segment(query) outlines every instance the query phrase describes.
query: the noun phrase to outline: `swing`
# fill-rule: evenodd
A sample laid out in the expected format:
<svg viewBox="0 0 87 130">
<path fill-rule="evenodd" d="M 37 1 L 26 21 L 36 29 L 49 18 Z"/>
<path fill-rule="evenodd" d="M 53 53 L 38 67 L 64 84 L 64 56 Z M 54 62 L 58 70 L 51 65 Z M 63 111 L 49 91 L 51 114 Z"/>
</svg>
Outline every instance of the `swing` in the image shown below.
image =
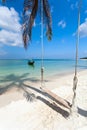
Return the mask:
<svg viewBox="0 0 87 130">
<path fill-rule="evenodd" d="M 43 43 L 43 3 L 42 1 L 41 15 L 41 48 L 42 52 L 41 65 L 41 90 L 50 95 L 54 101 L 55 101 L 59 104 L 69 109 L 70 111 L 70 113 L 72 113 L 74 108 L 76 96 L 76 91 L 78 79 L 77 78 L 77 72 L 78 58 L 78 51 L 79 37 L 79 33 L 80 19 L 80 12 L 81 4 L 81 0 L 80 0 L 79 4 L 78 17 L 78 26 L 77 37 L 76 48 L 76 52 L 75 67 L 75 73 L 73 81 L 73 93 L 72 104 L 71 104 L 62 98 L 55 94 L 49 90 L 45 88 L 43 87 L 45 87 L 44 78 L 44 68 L 43 64 L 44 60 L 43 55 L 43 49 L 44 51 L 43 46 L 44 48 Z"/>
<path fill-rule="evenodd" d="M 48 94 L 49 94 L 50 97 L 53 97 L 51 98 L 59 104 L 69 109 L 70 109 L 71 105 L 70 103 L 59 96 L 55 94 L 46 88 L 44 88 L 45 84 L 44 79 L 44 51 L 43 38 L 43 1 L 41 1 L 41 53 L 42 51 L 41 56 L 41 85 L 40 89 L 44 92 Z"/>
</svg>

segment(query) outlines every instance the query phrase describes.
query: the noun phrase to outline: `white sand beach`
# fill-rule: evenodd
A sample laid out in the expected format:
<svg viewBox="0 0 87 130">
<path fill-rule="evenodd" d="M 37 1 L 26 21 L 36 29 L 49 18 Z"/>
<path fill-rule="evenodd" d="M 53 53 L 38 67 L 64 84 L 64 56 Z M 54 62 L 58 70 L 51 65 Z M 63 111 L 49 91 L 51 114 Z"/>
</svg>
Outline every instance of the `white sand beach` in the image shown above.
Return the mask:
<svg viewBox="0 0 87 130">
<path fill-rule="evenodd" d="M 76 106 L 72 114 L 72 115 L 69 116 L 70 112 L 69 109 L 66 108 L 60 105 L 55 101 L 54 101 L 45 93 L 40 89 L 41 84 L 39 83 L 41 82 L 34 82 L 28 81 L 23 83 L 21 87 L 19 88 L 15 86 L 7 91 L 1 94 L 0 97 L 0 130 L 87 130 L 87 70 L 86 70 L 78 73 L 78 83 L 76 100 L 75 105 Z M 73 80 L 74 74 L 69 74 L 67 75 L 66 75 L 58 77 L 57 76 L 53 79 L 46 81 L 44 87 L 50 90 L 56 94 L 57 95 L 70 102 L 71 104 L 73 93 L 72 89 L 73 87 Z M 31 102 L 27 99 L 30 99 L 30 95 L 33 93 L 35 97 L 34 98 L 32 102 Z"/>
</svg>

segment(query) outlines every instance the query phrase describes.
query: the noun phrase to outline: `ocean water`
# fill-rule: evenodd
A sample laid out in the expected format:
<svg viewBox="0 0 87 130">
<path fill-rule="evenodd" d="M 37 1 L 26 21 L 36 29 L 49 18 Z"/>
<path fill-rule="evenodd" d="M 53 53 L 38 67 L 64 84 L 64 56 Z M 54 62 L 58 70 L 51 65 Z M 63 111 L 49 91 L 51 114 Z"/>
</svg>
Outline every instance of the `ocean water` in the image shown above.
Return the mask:
<svg viewBox="0 0 87 130">
<path fill-rule="evenodd" d="M 21 82 L 28 80 L 34 81 L 39 80 L 40 80 L 40 75 L 41 71 L 40 73 L 41 67 L 41 60 L 37 59 L 35 59 L 35 65 L 32 67 L 27 64 L 28 60 L 0 60 L 0 84 L 1 86 L 5 84 L 14 83 L 14 85 L 20 81 Z M 75 61 L 71 59 L 47 59 L 45 60 L 44 61 L 44 74 L 45 78 L 47 78 L 51 76 L 60 75 L 61 73 L 61 75 L 65 73 L 72 72 L 72 71 L 74 72 Z M 78 70 L 82 70 L 87 69 L 87 60 L 79 60 L 78 63 Z"/>
</svg>

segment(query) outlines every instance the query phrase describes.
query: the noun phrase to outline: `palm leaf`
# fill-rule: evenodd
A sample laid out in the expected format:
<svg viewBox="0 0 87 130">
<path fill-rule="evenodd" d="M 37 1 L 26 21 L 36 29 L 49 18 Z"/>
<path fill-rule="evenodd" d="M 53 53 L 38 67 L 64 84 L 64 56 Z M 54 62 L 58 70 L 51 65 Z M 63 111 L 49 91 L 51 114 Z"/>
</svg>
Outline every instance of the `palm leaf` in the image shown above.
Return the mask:
<svg viewBox="0 0 87 130">
<path fill-rule="evenodd" d="M 23 35 L 24 47 L 27 48 L 28 44 L 31 39 L 32 28 L 34 21 L 35 18 L 37 13 L 38 7 L 38 0 L 24 0 L 24 6 L 23 19 Z"/>
<path fill-rule="evenodd" d="M 50 9 L 49 5 L 48 0 L 43 0 L 43 6 L 44 16 L 46 20 L 46 24 L 47 30 L 46 35 L 49 41 L 50 40 L 52 39 L 52 21 L 51 16 Z"/>
<path fill-rule="evenodd" d="M 48 0 L 24 0 L 23 11 L 24 9 L 23 14 L 23 24 L 22 28 L 23 32 L 22 37 L 23 37 L 24 47 L 27 48 L 29 42 L 31 41 L 32 29 L 34 22 L 38 9 L 38 4 L 42 2 L 43 2 L 43 12 L 44 16 L 43 20 L 44 19 L 43 23 L 45 22 L 47 30 L 46 35 L 49 41 L 50 39 L 51 41 L 52 35 L 52 21 L 51 16 L 50 9 L 49 5 Z M 5 1 L 7 0 L 2 0 L 3 3 L 7 2 Z M 41 8 L 39 5 L 40 9 L 41 11 Z"/>
</svg>

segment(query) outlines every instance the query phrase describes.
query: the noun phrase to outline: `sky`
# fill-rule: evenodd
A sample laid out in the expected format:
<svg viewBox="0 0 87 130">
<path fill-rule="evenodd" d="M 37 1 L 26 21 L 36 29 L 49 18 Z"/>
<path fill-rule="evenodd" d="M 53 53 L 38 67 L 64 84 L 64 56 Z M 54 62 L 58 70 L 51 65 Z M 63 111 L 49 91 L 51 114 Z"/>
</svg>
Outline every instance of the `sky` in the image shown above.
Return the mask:
<svg viewBox="0 0 87 130">
<path fill-rule="evenodd" d="M 0 3 L 0 59 L 23 59 L 30 58 L 41 58 L 41 22 L 39 18 L 39 17 L 38 13 L 34 23 L 32 33 L 32 39 L 27 50 L 24 49 L 23 45 L 22 36 L 22 32 L 21 28 L 22 24 L 22 18 L 23 4 L 23 0 L 7 0 L 7 3 L 3 6 L 1 2 Z M 45 26 L 44 29 L 44 58 L 56 59 L 69 58 L 75 58 L 75 54 L 76 38 L 76 33 L 78 25 L 78 6 L 79 0 L 49 0 L 50 7 L 51 11 L 52 21 L 52 33 L 53 31 L 52 40 L 49 42 L 47 39 L 45 33 Z M 80 33 L 79 52 L 79 57 L 83 57 L 87 56 L 87 0 L 82 0 L 82 2 L 80 14 L 80 25 L 79 29 Z"/>
</svg>

